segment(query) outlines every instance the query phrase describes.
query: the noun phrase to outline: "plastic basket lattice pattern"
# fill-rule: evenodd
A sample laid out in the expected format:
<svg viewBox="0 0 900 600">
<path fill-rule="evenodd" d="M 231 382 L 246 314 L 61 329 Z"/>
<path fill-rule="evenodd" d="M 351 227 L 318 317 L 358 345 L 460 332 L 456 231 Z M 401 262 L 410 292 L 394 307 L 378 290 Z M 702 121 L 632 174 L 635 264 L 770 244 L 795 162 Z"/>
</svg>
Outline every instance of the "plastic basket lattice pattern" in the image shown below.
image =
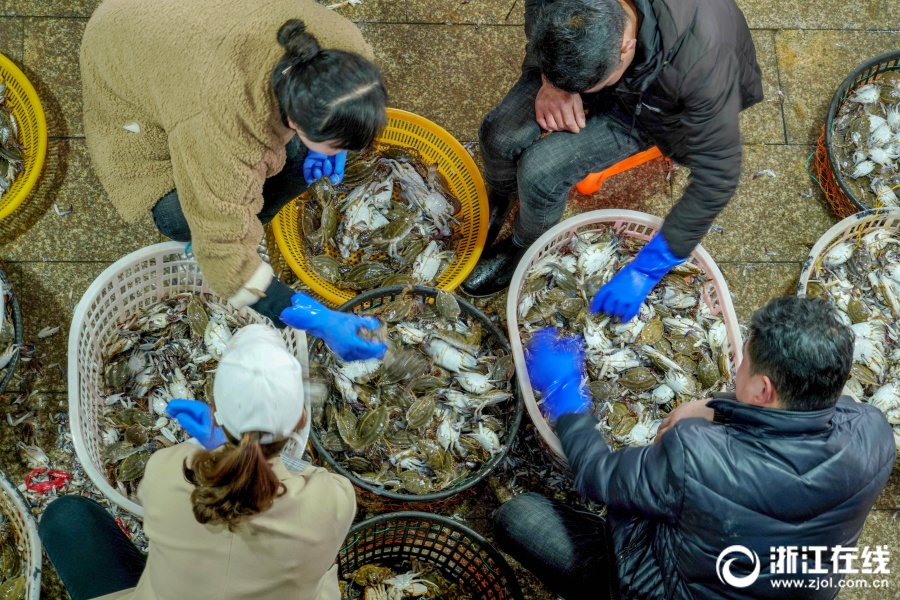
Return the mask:
<svg viewBox="0 0 900 600">
<path fill-rule="evenodd" d="M 116 325 L 131 315 L 177 293 L 212 293 L 192 256 L 183 254 L 184 244 L 179 242 L 166 242 L 141 249 L 121 259 L 109 267 L 95 280 L 82 297 L 75 311 L 69 334 L 68 368 L 69 415 L 76 453 L 90 478 L 113 503 L 138 516 L 143 516 L 140 505 L 120 493 L 109 481 L 101 458 L 102 448 L 104 397 L 104 380 L 102 352 L 114 338 Z M 281 332 L 288 348 L 305 367 L 307 362 L 305 333 L 287 327 Z M 251 310 L 242 309 L 251 323 L 271 324 L 268 319 Z M 227 302 L 212 294 L 212 299 L 228 309 Z M 290 443 L 283 452 L 292 452 Z"/>
<path fill-rule="evenodd" d="M 0 270 L 0 295 L 4 296 L 0 300 L 0 305 L 10 318 L 14 331 L 13 343 L 18 347 L 23 343 L 23 337 L 22 318 L 19 305 L 5 275 Z M 4 369 L 0 371 L 2 375 L 2 380 L 0 380 L 0 394 L 4 393 L 12 378 L 18 361 L 18 351 L 15 351 L 11 359 Z M 0 348 L 1 353 L 6 348 Z"/>
<path fill-rule="evenodd" d="M 648 241 L 662 227 L 662 220 L 657 217 L 636 211 L 624 210 L 599 210 L 580 214 L 560 223 L 548 231 L 531 246 L 521 260 L 510 284 L 507 305 L 507 319 L 516 372 L 524 375 L 518 379 L 526 408 L 542 439 L 552 450 L 557 460 L 562 460 L 563 455 L 560 442 L 541 413 L 528 377 L 518 322 L 518 308 L 527 273 L 533 265 L 546 256 L 557 252 L 570 243 L 575 233 L 597 231 L 610 226 L 620 235 Z M 702 290 L 702 298 L 713 315 L 721 314 L 727 330 L 726 351 L 728 366 L 733 376 L 740 361 L 743 346 L 737 318 L 732 305 L 729 291 L 724 277 L 711 257 L 701 246 L 697 246 L 688 261 L 702 268 L 708 279 Z"/>
<path fill-rule="evenodd" d="M 816 157 L 816 166 L 819 173 L 819 181 L 828 202 L 838 216 L 844 218 L 858 211 L 870 208 L 859 201 L 848 180 L 842 175 L 835 155 L 832 150 L 834 127 L 837 114 L 849 96 L 858 88 L 868 83 L 877 76 L 888 71 L 900 72 L 900 50 L 895 50 L 875 57 L 865 62 L 848 75 L 837 90 L 830 104 L 824 130 L 824 145 L 820 142 Z M 829 170 L 831 175 L 822 173 L 825 169 Z M 821 154 L 824 149 L 824 161 Z"/>
<path fill-rule="evenodd" d="M 348 535 L 346 544 L 339 552 L 337 561 L 341 577 L 365 565 L 376 564 L 399 570 L 403 562 L 414 558 L 434 565 L 450 583 L 462 583 L 464 590 L 480 600 L 521 600 L 523 596 L 512 570 L 500 554 L 481 536 L 467 527 L 441 516 L 419 512 L 399 512 L 376 517 L 355 525 Z"/>
<path fill-rule="evenodd" d="M 507 433 L 501 441 L 503 448 L 467 479 L 450 488 L 429 494 L 419 495 L 389 491 L 364 481 L 342 466 L 337 461 L 322 445 L 315 422 L 312 427 L 310 438 L 317 454 L 334 469 L 351 480 L 357 489 L 368 493 L 369 497 L 364 494 L 358 496 L 363 505 L 396 508 L 411 502 L 440 504 L 453 496 L 470 488 L 482 480 L 502 462 L 507 453 L 520 425 L 523 413 L 523 407 L 514 376 L 510 383 L 514 393 L 512 409 L 506 414 Z M 397 285 L 380 288 L 363 293 L 341 306 L 338 310 L 363 315 L 398 298 L 403 294 L 421 299 L 432 304 L 439 290 L 434 287 Z M 457 297 L 462 313 L 479 322 L 483 328 L 484 334 L 482 344 L 488 346 L 495 355 L 500 356 L 510 354 L 510 345 L 500 330 L 478 309 L 464 300 Z M 325 351 L 321 339 L 310 338 L 310 354 L 314 357 Z"/>
<path fill-rule="evenodd" d="M 40 596 L 40 590 L 42 559 L 42 552 L 36 524 L 27 504 L 15 485 L 11 483 L 5 473 L 0 472 L 0 510 L 12 526 L 13 538 L 25 564 L 26 589 L 25 598 L 29 600 L 38 600 Z"/>
<path fill-rule="evenodd" d="M 6 105 L 12 108 L 12 112 L 19 126 L 19 141 L 24 147 L 24 170 L 16 179 L 9 192 L 0 197 L 0 219 L 7 217 L 21 204 L 30 192 L 38 179 L 45 159 L 47 148 L 47 128 L 44 112 L 36 92 L 21 70 L 6 57 L 0 54 L 0 81 L 5 81 L 7 98 Z"/>
<path fill-rule="evenodd" d="M 460 200 L 462 208 L 458 216 L 462 223 L 460 227 L 461 239 L 456 248 L 457 261 L 449 265 L 437 281 L 437 288 L 451 291 L 461 284 L 477 263 L 487 235 L 488 210 L 486 191 L 477 166 L 464 147 L 445 130 L 429 120 L 401 110 L 388 109 L 388 125 L 375 143 L 378 148 L 386 145 L 411 147 L 418 151 L 426 161 L 437 163 L 439 171 L 447 178 L 452 191 Z M 273 230 L 279 248 L 289 266 L 313 291 L 335 305 L 341 304 L 353 298 L 358 292 L 337 287 L 327 282 L 306 266 L 306 257 L 302 235 L 297 221 L 298 201 L 294 200 L 277 215 L 273 222 Z"/>
</svg>

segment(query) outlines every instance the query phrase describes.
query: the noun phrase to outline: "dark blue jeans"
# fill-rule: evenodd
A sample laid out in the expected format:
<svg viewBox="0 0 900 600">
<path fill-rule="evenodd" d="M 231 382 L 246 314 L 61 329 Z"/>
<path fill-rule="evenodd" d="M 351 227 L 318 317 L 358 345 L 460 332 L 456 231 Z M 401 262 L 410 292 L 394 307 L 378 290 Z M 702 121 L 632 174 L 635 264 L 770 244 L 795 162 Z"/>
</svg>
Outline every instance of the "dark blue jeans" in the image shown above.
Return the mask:
<svg viewBox="0 0 900 600">
<path fill-rule="evenodd" d="M 81 496 L 69 495 L 58 498 L 47 506 L 39 522 L 39 534 L 43 547 L 73 600 L 87 600 L 137 586 L 148 558 L 128 538 L 110 514 L 97 503 Z"/>
<path fill-rule="evenodd" d="M 535 575 L 550 589 L 567 600 L 585 599 L 602 600 L 610 597 L 615 585 L 614 558 L 609 551 L 605 521 L 591 513 L 578 511 L 536 493 L 527 493 L 515 497 L 503 504 L 495 513 L 495 533 L 499 546 Z"/>
<path fill-rule="evenodd" d="M 538 75 L 523 75 L 497 107 L 486 116 L 479 130 L 480 146 L 484 167 L 484 180 L 491 190 L 502 196 L 518 193 L 520 205 L 513 227 L 513 242 L 520 247 L 528 247 L 561 219 L 570 189 L 590 173 L 598 172 L 653 145 L 612 91 L 581 95 L 587 111 L 586 127 L 576 134 L 569 132 L 554 132 L 541 138 L 541 130 L 535 119 L 535 100 L 542 83 Z"/>
<path fill-rule="evenodd" d="M 302 174 L 302 165 L 308 150 L 296 136 L 286 146 L 287 159 L 283 171 L 265 180 L 263 188 L 263 207 L 257 216 L 264 226 L 272 220 L 283 207 L 306 190 L 308 186 Z M 191 241 L 190 228 L 181 207 L 176 189 L 161 198 L 152 209 L 153 218 L 158 229 L 162 234 L 176 241 L 187 242 Z"/>
</svg>

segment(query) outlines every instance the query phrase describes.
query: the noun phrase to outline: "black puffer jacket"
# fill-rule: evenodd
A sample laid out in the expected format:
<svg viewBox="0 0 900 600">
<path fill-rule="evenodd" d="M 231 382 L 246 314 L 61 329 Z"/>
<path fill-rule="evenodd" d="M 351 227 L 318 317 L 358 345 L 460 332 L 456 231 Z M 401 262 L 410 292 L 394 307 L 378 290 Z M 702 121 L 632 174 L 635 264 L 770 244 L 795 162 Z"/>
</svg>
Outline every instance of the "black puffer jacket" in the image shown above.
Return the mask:
<svg viewBox="0 0 900 600">
<path fill-rule="evenodd" d="M 660 444 L 611 452 L 596 428 L 593 416 L 565 414 L 558 421 L 557 432 L 581 493 L 606 504 L 622 598 L 738 598 L 834 598 L 838 588 L 784 590 L 773 586 L 772 579 L 817 579 L 826 575 L 772 575 L 770 548 L 781 546 L 854 546 L 865 520 L 889 476 L 897 454 L 891 428 L 878 408 L 842 397 L 834 409 L 806 412 L 761 409 L 733 401 L 733 394 L 714 394 L 713 407 L 723 424 L 687 418 L 665 433 Z M 715 566 L 720 552 L 737 543 L 757 553 L 761 570 L 755 583 L 742 589 L 721 583 Z M 731 574 L 741 578 L 750 574 L 750 559 L 743 558 L 732 565 Z M 831 567 L 831 554 L 823 555 L 822 565 Z"/>
<path fill-rule="evenodd" d="M 636 121 L 666 156 L 691 168 L 692 179 L 683 196 L 665 219 L 662 232 L 671 249 L 677 256 L 686 257 L 705 235 L 713 221 L 732 197 L 738 184 L 741 168 L 741 145 L 738 112 L 763 100 L 761 77 L 754 44 L 745 18 L 733 0 L 635 0 L 640 19 L 635 58 L 622 80 L 616 85 L 615 92 L 635 117 Z M 538 10 L 554 0 L 528 0 L 526 4 L 526 34 L 530 29 Z M 529 55 L 523 68 L 526 73 L 540 68 Z"/>
</svg>

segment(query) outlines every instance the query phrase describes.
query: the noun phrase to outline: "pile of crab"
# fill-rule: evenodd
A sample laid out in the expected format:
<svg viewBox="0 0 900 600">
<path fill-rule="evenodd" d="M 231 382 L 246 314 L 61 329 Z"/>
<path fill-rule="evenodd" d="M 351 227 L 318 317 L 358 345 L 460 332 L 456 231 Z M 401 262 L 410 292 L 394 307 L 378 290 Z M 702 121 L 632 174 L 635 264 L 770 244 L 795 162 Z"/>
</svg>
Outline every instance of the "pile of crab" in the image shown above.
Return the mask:
<svg viewBox="0 0 900 600">
<path fill-rule="evenodd" d="M 0 380 L 1 382 L 6 374 L 6 369 L 20 348 L 15 343 L 16 333 L 12 318 L 12 312 L 11 295 L 7 289 L 2 275 L 0 275 Z"/>
<path fill-rule="evenodd" d="M 467 311 L 463 313 L 455 295 L 437 290 L 433 302 L 420 293 L 402 293 L 365 311 L 383 321 L 383 333 L 389 348 L 384 358 L 343 362 L 321 343 L 314 346 L 310 359 L 312 379 L 323 379 L 329 392 L 326 402 L 314 411 L 313 432 L 330 459 L 364 482 L 397 494 L 426 495 L 452 489 L 473 478 L 486 462 L 505 450 L 513 433 L 511 424 L 517 401 L 511 381 L 514 370 L 512 360 L 483 330 L 481 321 Z"/>
<path fill-rule="evenodd" d="M 840 108 L 835 118 L 831 149 L 842 174 L 846 177 L 855 197 L 865 206 L 871 208 L 878 206 L 898 206 L 898 198 L 895 191 L 900 182 L 900 82 L 900 72 L 887 71 L 854 91 Z"/>
<path fill-rule="evenodd" d="M 449 264 L 456 261 L 456 247 L 461 237 L 458 216 L 462 205 L 435 164 L 428 165 L 411 150 L 398 147 L 388 147 L 378 150 L 370 150 L 350 160 L 342 182 L 334 188 L 325 177 L 317 181 L 298 205 L 300 232 L 304 240 L 307 266 L 324 280 L 337 287 L 362 291 L 382 286 L 411 283 L 429 284 L 439 279 Z"/>
<path fill-rule="evenodd" d="M 175 398 L 211 401 L 215 368 L 234 331 L 246 325 L 246 319 L 204 296 L 188 293 L 179 293 L 134 314 L 117 324 L 114 334 L 103 353 L 105 394 L 102 458 L 110 481 L 126 497 L 132 496 L 154 451 L 184 441 L 188 436 L 177 422 L 168 418 L 165 411 L 168 401 Z"/>
<path fill-rule="evenodd" d="M 471 600 L 475 597 L 467 592 L 461 584 L 449 582 L 433 564 L 410 557 L 408 565 L 410 570 L 400 574 L 388 567 L 377 564 L 367 564 L 344 576 L 345 580 L 340 582 L 342 600 L 405 600 L 413 598 L 436 600 Z"/>
<path fill-rule="evenodd" d="M 677 405 L 725 388 L 730 381 L 727 329 L 721 314 L 713 315 L 701 292 L 708 278 L 701 268 L 689 262 L 676 267 L 650 293 L 636 317 L 625 323 L 605 315 L 590 313 L 589 304 L 596 292 L 637 253 L 646 242 L 632 237 L 621 237 L 610 227 L 591 226 L 591 230 L 575 234 L 570 242 L 541 258 L 529 269 L 520 296 L 517 318 L 522 343 L 526 344 L 536 330 L 554 326 L 563 335 L 583 336 L 586 359 L 586 386 L 594 402 L 594 414 L 600 419 L 600 427 L 613 447 L 646 445 L 652 441 L 663 418 Z"/>
<path fill-rule="evenodd" d="M 845 388 L 858 399 L 872 404 L 884 412 L 888 421 L 894 426 L 895 439 L 900 451 L 900 336 L 896 324 L 900 314 L 900 239 L 886 229 L 876 229 L 871 232 L 834 243 L 824 252 L 804 291 L 809 296 L 829 299 L 836 306 L 838 314 L 855 334 L 854 352 L 851 376 Z"/>
<path fill-rule="evenodd" d="M 24 548 L 18 544 L 15 538 L 15 528 L 6 514 L 0 514 L 0 599 L 7 600 L 17 600 L 25 598 L 26 588 L 26 578 L 28 566 Z"/>
</svg>

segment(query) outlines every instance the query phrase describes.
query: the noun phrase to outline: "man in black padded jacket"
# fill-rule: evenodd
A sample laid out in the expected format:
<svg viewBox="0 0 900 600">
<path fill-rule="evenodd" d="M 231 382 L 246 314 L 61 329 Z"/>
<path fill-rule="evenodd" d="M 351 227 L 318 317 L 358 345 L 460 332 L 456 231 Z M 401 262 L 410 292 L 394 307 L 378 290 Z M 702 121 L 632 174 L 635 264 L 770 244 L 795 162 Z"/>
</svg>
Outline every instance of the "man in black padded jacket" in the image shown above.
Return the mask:
<svg viewBox="0 0 900 600">
<path fill-rule="evenodd" d="M 761 77 L 750 29 L 734 0 L 524 0 L 528 51 L 519 80 L 483 123 L 479 133 L 490 207 L 490 224 L 485 253 L 462 287 L 465 292 L 480 297 L 506 288 L 525 249 L 561 218 L 570 188 L 591 172 L 598 172 L 631 155 L 655 145 L 668 157 L 691 168 L 691 184 L 666 218 L 660 234 L 598 294 L 591 308 L 628 320 L 634 316 L 645 297 L 665 273 L 687 257 L 734 194 L 741 170 L 740 111 L 763 100 Z M 510 239 L 489 248 L 498 235 L 516 193 L 521 203 Z"/>
<path fill-rule="evenodd" d="M 892 430 L 879 408 L 840 395 L 852 365 L 854 335 L 824 300 L 783 296 L 754 313 L 733 393 L 714 394 L 712 399 L 679 405 L 660 426 L 655 444 L 612 451 L 596 428 L 597 420 L 586 411 L 591 405 L 582 387 L 583 353 L 572 340 L 558 340 L 552 330 L 537 333 L 526 353 L 530 382 L 542 393 L 544 410 L 556 423 L 557 432 L 580 493 L 609 507 L 606 521 L 535 494 L 521 494 L 502 505 L 497 514 L 498 540 L 504 548 L 565 599 L 636 598 L 834 598 L 845 567 L 834 567 L 836 547 L 854 547 L 869 511 L 888 480 L 897 454 Z M 787 568 L 781 548 L 795 547 L 797 566 Z M 783 580 L 802 580 L 803 588 L 783 588 Z M 864 568 L 865 555 L 858 553 L 853 567 Z"/>
</svg>

